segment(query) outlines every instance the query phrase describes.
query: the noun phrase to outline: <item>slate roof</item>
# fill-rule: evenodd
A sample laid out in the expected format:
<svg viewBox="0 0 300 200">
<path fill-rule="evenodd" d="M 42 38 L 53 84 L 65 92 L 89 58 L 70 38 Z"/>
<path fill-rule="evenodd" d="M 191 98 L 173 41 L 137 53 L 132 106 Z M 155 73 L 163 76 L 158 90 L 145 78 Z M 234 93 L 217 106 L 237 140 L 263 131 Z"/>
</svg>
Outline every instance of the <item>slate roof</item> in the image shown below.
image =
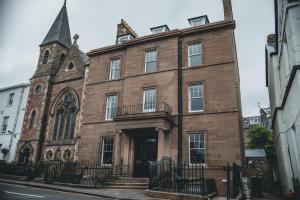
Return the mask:
<svg viewBox="0 0 300 200">
<path fill-rule="evenodd" d="M 248 158 L 265 158 L 266 156 L 265 150 L 263 149 L 245 149 L 245 157 Z"/>
<path fill-rule="evenodd" d="M 40 46 L 42 46 L 50 43 L 57 42 L 63 45 L 68 48 L 70 48 L 72 44 L 71 39 L 69 24 L 68 19 L 67 11 L 66 6 L 66 2 L 65 2 L 59 13 L 43 41 Z"/>
</svg>

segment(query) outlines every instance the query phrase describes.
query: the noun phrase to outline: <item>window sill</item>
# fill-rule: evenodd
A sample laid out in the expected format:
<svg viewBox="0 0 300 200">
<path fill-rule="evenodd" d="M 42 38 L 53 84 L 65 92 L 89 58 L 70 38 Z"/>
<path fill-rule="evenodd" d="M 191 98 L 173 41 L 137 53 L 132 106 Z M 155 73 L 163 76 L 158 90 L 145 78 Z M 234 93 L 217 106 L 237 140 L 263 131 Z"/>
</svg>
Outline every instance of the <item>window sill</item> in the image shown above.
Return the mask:
<svg viewBox="0 0 300 200">
<path fill-rule="evenodd" d="M 101 162 L 101 167 L 112 168 L 112 164 L 102 164 Z"/>
<path fill-rule="evenodd" d="M 189 113 L 197 113 L 204 112 L 204 110 L 197 110 L 193 111 L 189 110 Z"/>
<path fill-rule="evenodd" d="M 188 64 L 187 68 L 196 68 L 203 67 L 205 65 L 203 64 L 198 64 L 200 65 L 196 65 L 190 66 Z"/>
<path fill-rule="evenodd" d="M 191 167 L 195 166 L 198 167 L 202 167 L 200 166 L 206 167 L 206 163 L 197 164 L 195 163 L 196 164 L 189 163 L 190 168 Z"/>
</svg>

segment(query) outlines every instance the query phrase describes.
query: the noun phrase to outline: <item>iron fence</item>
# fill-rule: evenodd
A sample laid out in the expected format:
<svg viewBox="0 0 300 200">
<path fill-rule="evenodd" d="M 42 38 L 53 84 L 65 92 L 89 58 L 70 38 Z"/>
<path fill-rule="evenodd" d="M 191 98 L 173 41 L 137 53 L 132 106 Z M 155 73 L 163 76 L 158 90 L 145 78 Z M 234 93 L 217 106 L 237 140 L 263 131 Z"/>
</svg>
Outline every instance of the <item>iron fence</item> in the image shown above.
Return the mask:
<svg viewBox="0 0 300 200">
<path fill-rule="evenodd" d="M 111 176 L 113 172 L 113 168 L 111 166 L 107 166 L 103 165 L 99 162 L 88 161 L 68 162 L 55 161 L 47 162 L 44 174 L 45 181 L 49 183 L 54 182 L 60 182 L 65 183 L 78 184 L 96 186 L 102 186 L 106 178 Z"/>
<path fill-rule="evenodd" d="M 228 200 L 234 198 L 240 193 L 242 185 L 241 176 L 241 170 L 240 166 L 239 166 L 234 163 L 233 164 L 231 167 L 229 164 L 229 162 L 225 168 L 224 166 L 224 170 L 226 170 L 227 174 L 227 198 Z"/>
<path fill-rule="evenodd" d="M 216 192 L 216 185 L 214 179 L 209 179 L 204 177 L 204 170 L 203 165 L 195 164 L 191 164 L 187 162 L 176 162 L 169 160 L 162 160 L 158 162 L 150 162 L 149 168 L 149 189 L 157 191 L 171 192 L 189 194 L 206 196 L 207 195 L 212 194 Z"/>
<path fill-rule="evenodd" d="M 25 164 L 21 163 L 1 163 L 0 166 L 0 174 L 4 174 L 22 176 L 26 176 L 30 178 L 33 178 L 41 175 L 45 168 L 45 163 L 41 162 L 38 162 L 34 163 L 30 162 Z"/>
<path fill-rule="evenodd" d="M 23 176 L 26 176 L 32 179 L 36 177 L 40 177 L 44 179 L 48 183 L 57 182 L 66 183 L 87 185 L 96 186 L 102 186 L 106 178 L 112 176 L 113 172 L 113 167 L 109 166 L 103 166 L 100 162 L 86 161 L 71 162 L 53 161 L 41 162 L 29 163 L 25 164 L 15 163 L 10 163 L 0 164 L 0 173 L 3 174 Z"/>
</svg>

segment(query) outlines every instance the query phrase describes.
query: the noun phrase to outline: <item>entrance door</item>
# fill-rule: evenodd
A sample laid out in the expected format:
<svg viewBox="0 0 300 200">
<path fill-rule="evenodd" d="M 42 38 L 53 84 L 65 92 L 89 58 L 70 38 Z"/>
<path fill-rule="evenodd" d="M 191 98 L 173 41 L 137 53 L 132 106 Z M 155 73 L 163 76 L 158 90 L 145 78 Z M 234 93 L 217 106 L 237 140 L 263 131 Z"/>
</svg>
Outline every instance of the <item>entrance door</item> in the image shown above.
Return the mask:
<svg viewBox="0 0 300 200">
<path fill-rule="evenodd" d="M 156 161 L 157 159 L 157 136 L 153 135 L 155 136 L 137 136 L 135 139 L 135 152 L 134 171 L 134 176 L 137 177 L 148 177 L 149 171 L 149 161 Z"/>
</svg>

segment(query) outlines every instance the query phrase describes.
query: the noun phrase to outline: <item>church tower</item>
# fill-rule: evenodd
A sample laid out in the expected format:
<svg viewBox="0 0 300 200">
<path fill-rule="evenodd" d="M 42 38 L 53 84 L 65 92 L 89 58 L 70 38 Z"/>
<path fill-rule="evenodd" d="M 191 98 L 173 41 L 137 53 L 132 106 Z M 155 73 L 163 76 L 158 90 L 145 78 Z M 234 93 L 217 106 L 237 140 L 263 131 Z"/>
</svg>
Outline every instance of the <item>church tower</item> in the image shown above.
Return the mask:
<svg viewBox="0 0 300 200">
<path fill-rule="evenodd" d="M 41 149 L 43 144 L 47 117 L 47 113 L 53 85 L 53 81 L 57 72 L 64 61 L 72 45 L 69 25 L 66 4 L 66 0 L 52 25 L 45 38 L 40 45 L 40 53 L 36 70 L 31 80 L 31 84 L 26 108 L 21 137 L 18 144 L 17 161 L 22 162 L 36 161 L 40 159 Z"/>
</svg>

